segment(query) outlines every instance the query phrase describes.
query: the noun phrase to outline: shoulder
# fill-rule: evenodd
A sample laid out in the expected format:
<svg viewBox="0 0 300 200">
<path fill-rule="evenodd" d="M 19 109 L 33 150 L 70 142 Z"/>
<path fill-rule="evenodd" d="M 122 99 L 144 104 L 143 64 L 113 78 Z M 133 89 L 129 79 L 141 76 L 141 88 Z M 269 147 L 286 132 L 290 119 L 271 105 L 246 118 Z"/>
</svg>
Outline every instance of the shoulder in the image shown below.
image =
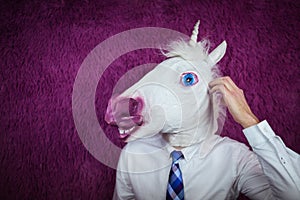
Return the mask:
<svg viewBox="0 0 300 200">
<path fill-rule="evenodd" d="M 218 142 L 213 149 L 207 156 L 207 158 L 223 165 L 231 168 L 232 173 L 236 174 L 244 168 L 246 169 L 250 169 L 252 167 L 256 168 L 256 167 L 260 168 L 259 165 L 260 165 L 256 154 L 249 149 L 245 144 L 234 140 L 227 137 L 223 137 L 223 138 L 220 137 Z"/>
<path fill-rule="evenodd" d="M 212 151 L 215 151 L 226 155 L 229 156 L 229 155 L 235 158 L 238 158 L 241 154 L 246 155 L 250 155 L 254 154 L 249 148 L 249 147 L 245 145 L 245 144 L 232 139 L 227 137 L 220 137 L 219 135 L 218 140 Z"/>
<path fill-rule="evenodd" d="M 235 140 L 228 137 L 223 137 L 219 136 L 219 141 L 218 146 L 221 148 L 236 148 L 240 149 L 249 150 L 249 146 L 248 148 L 245 144 Z"/>
</svg>

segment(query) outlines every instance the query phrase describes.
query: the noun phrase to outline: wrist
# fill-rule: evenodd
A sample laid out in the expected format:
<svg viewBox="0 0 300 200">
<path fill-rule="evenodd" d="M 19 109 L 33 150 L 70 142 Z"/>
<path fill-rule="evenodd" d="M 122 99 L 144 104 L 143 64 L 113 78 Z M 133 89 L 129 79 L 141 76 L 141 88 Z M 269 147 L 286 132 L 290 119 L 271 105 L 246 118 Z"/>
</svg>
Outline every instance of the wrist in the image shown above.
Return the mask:
<svg viewBox="0 0 300 200">
<path fill-rule="evenodd" d="M 247 115 L 245 115 L 239 123 L 244 129 L 257 124 L 260 122 L 258 118 L 252 113 L 247 113 Z"/>
</svg>

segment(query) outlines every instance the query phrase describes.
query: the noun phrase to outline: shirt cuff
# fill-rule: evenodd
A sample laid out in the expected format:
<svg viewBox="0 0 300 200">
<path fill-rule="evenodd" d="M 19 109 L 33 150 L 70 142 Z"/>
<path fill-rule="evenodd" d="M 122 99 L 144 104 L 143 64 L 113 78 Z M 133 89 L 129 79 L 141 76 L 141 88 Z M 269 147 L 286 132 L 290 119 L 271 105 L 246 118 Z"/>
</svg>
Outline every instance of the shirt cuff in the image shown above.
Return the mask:
<svg viewBox="0 0 300 200">
<path fill-rule="evenodd" d="M 257 124 L 247 128 L 243 130 L 243 132 L 245 135 L 250 145 L 253 147 L 257 146 L 261 144 L 265 143 L 272 138 L 275 137 L 275 133 L 274 132 L 266 120 L 263 121 Z"/>
</svg>

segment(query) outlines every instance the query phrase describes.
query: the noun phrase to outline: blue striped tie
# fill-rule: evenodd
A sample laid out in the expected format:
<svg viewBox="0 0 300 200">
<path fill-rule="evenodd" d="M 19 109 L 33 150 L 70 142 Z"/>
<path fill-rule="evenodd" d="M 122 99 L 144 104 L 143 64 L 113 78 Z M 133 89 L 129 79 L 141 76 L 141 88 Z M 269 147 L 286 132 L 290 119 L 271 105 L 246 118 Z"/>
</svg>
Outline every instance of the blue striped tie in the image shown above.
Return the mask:
<svg viewBox="0 0 300 200">
<path fill-rule="evenodd" d="M 169 176 L 169 180 L 167 188 L 167 194 L 166 199 L 169 200 L 184 200 L 184 192 L 182 175 L 181 171 L 179 167 L 179 163 L 178 163 L 180 158 L 183 158 L 183 153 L 182 155 L 181 151 L 174 151 L 171 153 L 172 159 L 172 164 Z"/>
</svg>

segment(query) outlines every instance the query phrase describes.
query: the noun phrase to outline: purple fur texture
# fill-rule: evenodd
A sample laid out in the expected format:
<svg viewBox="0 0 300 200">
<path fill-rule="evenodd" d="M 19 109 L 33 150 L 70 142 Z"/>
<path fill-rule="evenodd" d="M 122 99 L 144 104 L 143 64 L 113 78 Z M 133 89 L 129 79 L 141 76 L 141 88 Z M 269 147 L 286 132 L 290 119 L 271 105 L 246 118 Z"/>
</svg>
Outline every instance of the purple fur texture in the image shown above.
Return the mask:
<svg viewBox="0 0 300 200">
<path fill-rule="evenodd" d="M 300 153 L 299 95 L 300 31 L 300 4 L 298 0 L 280 0 L 268 1 L 260 0 L 238 1 L 234 0 L 218 1 L 205 0 L 173 1 L 119 0 L 105 1 L 89 0 L 73 1 L 61 0 L 34 1 L 2 1 L 0 8 L 0 55 L 0 81 L 1 112 L 0 120 L 0 199 L 111 199 L 115 182 L 115 171 L 96 160 L 86 149 L 80 139 L 74 124 L 72 112 L 72 94 L 74 81 L 82 62 L 93 48 L 109 37 L 126 30 L 143 27 L 161 27 L 174 30 L 190 35 L 196 20 L 201 19 L 199 38 L 209 38 L 212 49 L 225 39 L 229 43 L 224 59 L 219 63 L 222 73 L 231 77 L 244 92 L 253 111 L 261 120 L 266 119 L 288 147 Z M 119 147 L 124 146 L 123 142 L 119 140 L 117 128 L 107 125 L 103 119 L 109 99 L 115 86 L 124 73 L 136 66 L 148 63 L 160 63 L 164 58 L 157 49 L 144 49 L 128 53 L 115 60 L 104 73 L 99 82 L 96 94 L 95 105 L 99 122 L 108 138 Z M 241 132 L 242 128 L 229 116 L 225 124 L 222 135 L 227 136 L 247 144 L 246 140 Z"/>
</svg>

